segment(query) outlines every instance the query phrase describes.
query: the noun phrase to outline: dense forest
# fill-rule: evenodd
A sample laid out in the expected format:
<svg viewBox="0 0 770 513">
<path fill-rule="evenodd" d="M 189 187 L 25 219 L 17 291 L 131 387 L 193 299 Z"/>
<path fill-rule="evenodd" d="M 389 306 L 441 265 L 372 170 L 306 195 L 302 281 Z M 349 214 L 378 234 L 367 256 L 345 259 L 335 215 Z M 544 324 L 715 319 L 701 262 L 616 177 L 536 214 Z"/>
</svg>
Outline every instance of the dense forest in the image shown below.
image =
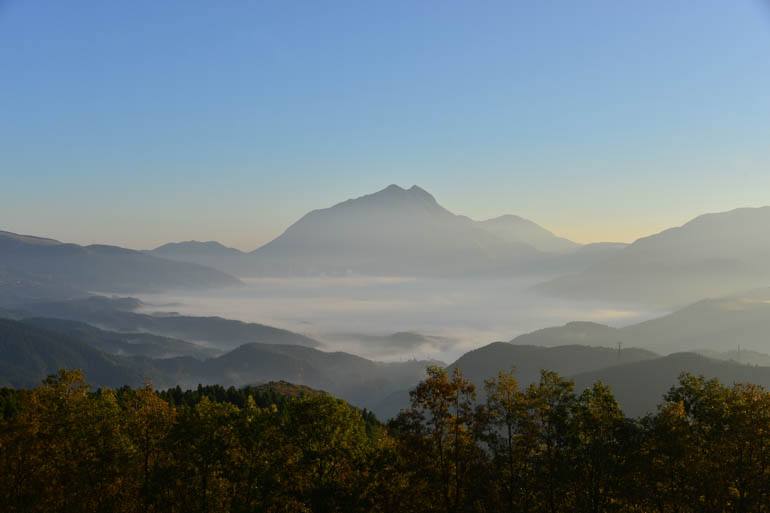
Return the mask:
<svg viewBox="0 0 770 513">
<path fill-rule="evenodd" d="M 729 386 L 684 373 L 663 399 L 656 413 L 639 419 L 626 418 L 608 388 L 599 382 L 577 395 L 572 382 L 543 370 L 539 382 L 520 389 L 511 370 L 486 383 L 478 401 L 474 387 L 460 372 L 431 367 L 426 378 L 411 393 L 411 407 L 383 426 L 374 416 L 320 391 L 283 383 L 238 389 L 215 386 L 154 391 L 151 387 L 91 390 L 80 371 L 61 371 L 32 390 L 0 389 L 0 499 L 3 511 L 248 512 L 569 512 L 757 512 L 770 511 L 770 394 L 752 384 Z"/>
</svg>

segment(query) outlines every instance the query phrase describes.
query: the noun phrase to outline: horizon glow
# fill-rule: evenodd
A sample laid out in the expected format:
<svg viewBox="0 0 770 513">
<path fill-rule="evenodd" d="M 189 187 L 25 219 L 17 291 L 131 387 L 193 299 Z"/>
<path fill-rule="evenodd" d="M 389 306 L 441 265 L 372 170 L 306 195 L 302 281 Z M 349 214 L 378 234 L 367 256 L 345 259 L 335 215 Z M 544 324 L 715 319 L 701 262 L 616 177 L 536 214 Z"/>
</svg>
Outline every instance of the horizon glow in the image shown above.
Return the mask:
<svg viewBox="0 0 770 513">
<path fill-rule="evenodd" d="M 766 1 L 653 1 L 632 5 L 603 0 L 582 4 L 553 2 L 530 5 L 501 2 L 391 2 L 379 5 L 342 2 L 218 5 L 196 2 L 71 3 L 0 1 L 0 113 L 0 230 L 55 238 L 66 242 L 114 244 L 143 250 L 181 240 L 212 240 L 250 251 L 274 238 L 308 211 L 381 190 L 390 183 L 421 186 L 448 210 L 477 220 L 516 213 L 576 242 L 631 241 L 686 222 L 703 213 L 770 204 L 770 67 L 770 10 Z"/>
</svg>

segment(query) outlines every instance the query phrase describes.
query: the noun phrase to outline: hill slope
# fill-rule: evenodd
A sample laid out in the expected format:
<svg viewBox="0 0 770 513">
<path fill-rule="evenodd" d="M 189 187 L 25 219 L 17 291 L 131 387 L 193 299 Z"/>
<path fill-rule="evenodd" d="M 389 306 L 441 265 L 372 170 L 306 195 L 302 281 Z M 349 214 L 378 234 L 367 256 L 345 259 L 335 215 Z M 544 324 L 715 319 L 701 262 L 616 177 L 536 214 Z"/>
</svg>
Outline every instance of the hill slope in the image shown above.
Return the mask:
<svg viewBox="0 0 770 513">
<path fill-rule="evenodd" d="M 253 266 L 253 259 L 248 254 L 233 248 L 227 247 L 215 241 L 201 242 L 195 240 L 175 243 L 168 243 L 144 253 L 161 258 L 203 265 L 237 276 L 249 275 Z"/>
<path fill-rule="evenodd" d="M 24 290 L 39 288 L 44 289 L 43 293 L 32 294 L 32 297 L 43 297 L 47 294 L 57 297 L 77 291 L 144 292 L 178 288 L 207 288 L 239 285 L 238 280 L 220 271 L 195 264 L 181 263 L 150 256 L 140 252 L 113 246 L 101 245 L 80 246 L 75 244 L 67 244 L 52 240 L 0 231 L 0 283 L 22 282 L 26 284 L 19 292 L 20 297 L 31 297 Z"/>
<path fill-rule="evenodd" d="M 108 355 L 72 337 L 42 329 L 22 322 L 0 319 L 0 385 L 21 388 L 36 386 L 45 376 L 56 372 L 59 368 L 82 369 L 91 382 L 102 386 L 119 387 L 123 385 L 140 386 L 146 380 L 154 377 L 152 371 L 147 371 L 139 365 L 122 358 Z"/>
<path fill-rule="evenodd" d="M 257 323 L 249 323 L 217 317 L 203 317 L 172 315 L 157 316 L 133 312 L 140 304 L 130 298 L 115 299 L 98 296 L 88 298 L 66 301 L 27 304 L 22 307 L 26 317 L 35 316 L 74 320 L 79 321 L 110 330 L 135 333 L 142 332 L 189 341 L 205 343 L 223 350 L 227 350 L 248 343 L 290 344 L 317 347 L 322 343 L 303 335 Z"/>
<path fill-rule="evenodd" d="M 157 387 L 181 386 L 188 388 L 203 384 L 233 385 L 238 386 L 283 380 L 329 391 L 359 406 L 371 407 L 392 392 L 413 386 L 424 377 L 425 366 L 430 362 L 417 361 L 386 363 L 372 361 L 342 352 L 324 352 L 301 346 L 247 343 L 219 357 L 201 360 L 187 356 L 161 359 L 109 355 L 91 346 L 105 342 L 83 327 L 69 333 L 49 331 L 31 323 L 0 319 L 0 386 L 31 387 L 60 368 L 82 369 L 90 382 L 96 386 L 120 387 L 125 384 L 137 386 L 150 379 Z M 47 320 L 29 321 L 53 325 L 60 324 L 59 329 L 64 329 L 65 321 Z"/>
<path fill-rule="evenodd" d="M 734 382 L 751 383 L 770 388 L 770 367 L 760 367 L 728 361 L 715 360 L 693 353 L 676 353 L 666 357 L 614 366 L 571 376 L 575 381 L 576 389 L 581 390 L 597 381 L 601 381 L 610 387 L 627 416 L 639 416 L 655 411 L 656 406 L 662 402 L 663 395 L 675 384 L 681 372 L 688 372 L 695 375 L 702 375 L 709 379 L 716 378 L 725 385 L 730 385 Z"/>
<path fill-rule="evenodd" d="M 620 329 L 589 322 L 572 322 L 563 326 L 546 328 L 522 335 L 512 340 L 514 344 L 549 346 L 569 344 L 581 344 L 613 347 L 620 341 L 624 347 L 640 347 L 663 354 L 676 352 L 708 350 L 722 352 L 741 348 L 770 354 L 770 290 L 764 290 L 716 299 L 703 300 L 666 315 Z"/>
<path fill-rule="evenodd" d="M 218 355 L 221 352 L 215 349 L 172 338 L 159 336 L 147 333 L 125 333 L 102 330 L 82 322 L 69 320 L 39 317 L 22 319 L 24 323 L 54 332 L 60 333 L 89 345 L 106 353 L 124 356 L 143 356 L 149 358 L 167 358 L 181 356 L 191 356 L 196 358 L 203 359 Z"/>
<path fill-rule="evenodd" d="M 274 240 L 250 253 L 244 253 L 216 242 L 191 241 L 167 244 L 146 253 L 170 259 L 206 265 L 241 277 L 262 276 L 289 276 L 362 274 L 367 275 L 436 276 L 512 273 L 528 271 L 555 273 L 578 271 L 617 252 L 624 244 L 602 243 L 583 246 L 557 236 L 533 222 L 515 215 L 506 215 L 483 221 L 476 221 L 464 216 L 456 215 L 439 205 L 431 194 L 416 186 L 406 189 L 391 185 L 381 191 L 339 203 L 331 207 L 309 212 Z"/>
<path fill-rule="evenodd" d="M 485 380 L 497 377 L 498 371 L 511 369 L 515 365 L 517 379 L 522 387 L 538 380 L 541 369 L 553 370 L 564 376 L 591 371 L 624 363 L 655 359 L 659 356 L 652 352 L 635 348 L 627 348 L 620 350 L 608 347 L 593 347 L 582 345 L 569 345 L 553 347 L 544 347 L 525 345 L 518 345 L 502 342 L 496 342 L 464 354 L 448 368 L 458 366 L 465 376 L 482 389 Z"/>
<path fill-rule="evenodd" d="M 257 263 L 256 272 L 260 274 L 278 274 L 301 275 L 329 273 L 336 274 L 350 273 L 380 275 L 431 275 L 464 274 L 510 271 L 537 260 L 542 254 L 529 244 L 507 241 L 479 227 L 477 223 L 465 217 L 455 215 L 440 206 L 430 194 L 416 186 L 406 189 L 392 185 L 376 193 L 343 202 L 329 208 L 312 211 L 291 226 L 280 236 L 251 254 Z"/>
<path fill-rule="evenodd" d="M 638 240 L 609 259 L 596 263 L 578 274 L 559 278 L 541 285 L 538 289 L 560 296 L 588 298 L 627 302 L 641 302 L 658 305 L 671 305 L 684 304 L 704 298 L 725 295 L 741 290 L 770 284 L 770 207 L 744 208 L 722 213 L 708 214 L 696 218 L 684 225 Z"/>
<path fill-rule="evenodd" d="M 531 221 L 515 215 L 509 214 L 478 222 L 477 226 L 507 241 L 527 244 L 540 251 L 560 253 L 578 249 L 580 245 L 562 237 L 558 237 L 546 229 Z"/>
</svg>

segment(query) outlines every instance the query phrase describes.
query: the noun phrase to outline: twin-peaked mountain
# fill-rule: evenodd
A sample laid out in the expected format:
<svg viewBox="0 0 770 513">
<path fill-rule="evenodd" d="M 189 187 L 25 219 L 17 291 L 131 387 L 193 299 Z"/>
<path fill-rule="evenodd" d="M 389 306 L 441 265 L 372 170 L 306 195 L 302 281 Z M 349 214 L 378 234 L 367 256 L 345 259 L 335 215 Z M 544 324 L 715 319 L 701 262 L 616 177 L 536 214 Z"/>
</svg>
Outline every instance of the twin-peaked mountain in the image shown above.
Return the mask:
<svg viewBox="0 0 770 513">
<path fill-rule="evenodd" d="M 452 213 L 440 205 L 432 195 L 416 185 L 406 190 L 394 184 L 376 193 L 345 201 L 328 208 L 311 211 L 291 226 L 279 237 L 250 253 L 242 253 L 214 242 L 200 243 L 194 241 L 165 245 L 152 251 L 153 255 L 208 265 L 241 276 L 277 275 L 294 276 L 329 274 L 400 275 L 413 276 L 479 275 L 505 273 L 565 266 L 564 254 L 580 251 L 580 245 L 556 236 L 533 222 L 517 216 L 507 215 L 481 222 Z M 599 258 L 606 253 L 618 250 L 618 246 L 608 246 L 576 256 L 576 261 Z"/>
<path fill-rule="evenodd" d="M 555 235 L 531 221 L 510 214 L 481 222 L 454 214 L 441 206 L 428 192 L 416 186 L 406 189 L 392 185 L 376 193 L 345 201 L 331 207 L 310 212 L 274 240 L 248 254 L 211 242 L 205 243 L 191 242 L 165 245 L 152 251 L 153 255 L 210 266 L 238 276 L 299 276 L 331 274 L 397 275 L 418 276 L 499 275 L 510 273 L 550 274 L 559 277 L 537 288 L 547 294 L 622 304 L 641 303 L 665 307 L 678 307 L 706 297 L 716 297 L 770 284 L 770 207 L 737 209 L 729 212 L 702 215 L 681 226 L 639 239 L 630 245 L 609 243 L 581 245 Z"/>
<path fill-rule="evenodd" d="M 430 194 L 416 186 L 406 190 L 392 184 L 378 193 L 347 201 L 326 209 L 312 211 L 291 226 L 280 236 L 253 253 L 260 273 L 298 275 L 328 273 L 338 274 L 417 275 L 468 274 L 502 271 L 537 262 L 542 256 L 541 252 L 525 242 L 502 238 L 491 233 L 469 218 L 455 215 L 439 205 Z"/>
<path fill-rule="evenodd" d="M 638 240 L 630 245 L 607 243 L 578 245 L 520 217 L 511 214 L 480 222 L 452 213 L 440 205 L 431 194 L 416 186 L 406 189 L 393 184 L 383 190 L 306 214 L 274 240 L 249 253 L 211 242 L 172 243 L 144 252 L 103 245 L 78 246 L 49 239 L 0 232 L 0 305 L 82 295 L 86 291 L 119 292 L 146 292 L 172 289 L 221 287 L 239 283 L 233 276 L 383 275 L 388 276 L 498 276 L 509 274 L 562 276 L 539 287 L 541 293 L 622 304 L 645 303 L 668 308 L 770 284 L 770 207 L 741 209 L 701 216 L 684 225 Z"/>
</svg>

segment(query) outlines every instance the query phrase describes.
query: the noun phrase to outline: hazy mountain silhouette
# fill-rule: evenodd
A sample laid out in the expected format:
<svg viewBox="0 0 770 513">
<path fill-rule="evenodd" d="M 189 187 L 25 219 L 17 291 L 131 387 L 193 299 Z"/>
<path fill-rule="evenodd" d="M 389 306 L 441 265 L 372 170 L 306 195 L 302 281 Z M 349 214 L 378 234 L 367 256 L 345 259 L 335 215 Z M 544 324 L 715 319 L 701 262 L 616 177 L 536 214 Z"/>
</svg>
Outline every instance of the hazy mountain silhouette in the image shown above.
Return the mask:
<svg viewBox="0 0 770 513">
<path fill-rule="evenodd" d="M 0 308 L 0 319 L 17 320 L 18 320 L 22 317 L 18 314 L 6 309 Z"/>
<path fill-rule="evenodd" d="M 667 315 L 622 328 L 615 328 L 591 322 L 570 322 L 563 326 L 546 328 L 516 337 L 511 342 L 515 344 L 549 346 L 569 344 L 581 344 L 613 347 L 620 341 L 624 347 L 640 347 L 663 354 L 686 351 L 712 350 L 720 352 L 735 350 L 740 346 L 745 350 L 770 352 L 770 290 L 763 290 L 717 299 L 702 300 Z"/>
<path fill-rule="evenodd" d="M 623 342 L 623 336 L 620 329 L 592 322 L 573 321 L 562 326 L 545 328 L 521 335 L 511 340 L 511 344 L 522 345 L 530 345 L 548 347 L 578 344 L 595 346 L 614 347 L 619 342 Z M 632 343 L 625 341 L 626 346 L 631 347 Z"/>
<path fill-rule="evenodd" d="M 487 220 L 478 222 L 476 225 L 506 241 L 527 244 L 543 252 L 565 252 L 578 249 L 580 245 L 564 238 L 558 237 L 546 229 L 531 221 L 515 215 L 508 214 Z"/>
<path fill-rule="evenodd" d="M 516 366 L 515 375 L 521 389 L 538 380 L 541 369 L 554 370 L 564 377 L 574 380 L 577 393 L 599 381 L 609 385 L 627 416 L 640 416 L 653 411 L 663 400 L 663 396 L 677 381 L 680 374 L 684 372 L 716 379 L 727 385 L 737 382 L 755 384 L 770 388 L 770 368 L 731 361 L 714 359 L 696 353 L 675 353 L 661 358 L 651 352 L 638 349 L 622 349 L 619 358 L 617 349 L 580 346 L 561 346 L 549 348 L 530 346 L 516 346 L 509 343 L 497 342 L 465 354 L 448 368 L 459 366 L 465 376 L 476 384 L 479 400 L 484 401 L 483 387 L 484 380 L 496 377 L 499 370 L 510 370 L 511 366 Z M 393 392 L 372 407 L 380 418 L 390 418 L 409 405 L 408 389 Z"/>
<path fill-rule="evenodd" d="M 152 372 L 143 372 L 140 366 L 120 357 L 109 355 L 73 337 L 43 329 L 23 322 L 0 319 L 0 385 L 21 388 L 35 386 L 49 374 L 55 373 L 59 368 L 82 369 L 92 383 L 102 386 L 119 387 L 123 385 L 141 386 L 145 380 L 152 378 Z"/>
<path fill-rule="evenodd" d="M 324 340 L 336 343 L 345 342 L 365 349 L 366 354 L 386 358 L 392 358 L 436 353 L 448 350 L 457 343 L 457 339 L 441 336 L 429 335 L 408 331 L 403 331 L 385 335 L 376 335 L 361 333 L 336 333 L 325 336 Z"/>
<path fill-rule="evenodd" d="M 765 367 L 770 367 L 770 354 L 760 352 L 741 348 L 725 351 L 709 350 L 698 350 L 697 353 L 712 359 L 733 361 L 742 364 L 747 364 Z"/>
<path fill-rule="evenodd" d="M 106 353 L 124 356 L 144 356 L 150 358 L 166 358 L 182 356 L 190 356 L 200 359 L 204 359 L 219 355 L 221 351 L 182 340 L 145 333 L 126 333 L 103 330 L 82 322 L 69 320 L 39 317 L 23 318 L 23 322 L 46 330 L 63 334 L 87 344 Z"/>
<path fill-rule="evenodd" d="M 497 377 L 498 371 L 511 369 L 515 365 L 517 379 L 521 385 L 525 386 L 538 380 L 541 369 L 553 370 L 564 376 L 595 370 L 623 363 L 654 359 L 660 357 L 655 352 L 629 347 L 619 351 L 615 348 L 580 345 L 567 345 L 552 347 L 544 347 L 528 345 L 519 345 L 503 342 L 496 342 L 464 354 L 447 368 L 458 366 L 465 376 L 482 389 L 485 380 Z"/>
<path fill-rule="evenodd" d="M 440 206 L 430 194 L 416 186 L 406 189 L 392 185 L 376 193 L 343 202 L 329 208 L 312 211 L 291 226 L 280 236 L 252 253 L 259 274 L 308 275 L 327 273 L 336 274 L 350 273 L 376 275 L 451 275 L 511 271 L 536 262 L 543 254 L 526 243 L 506 241 L 481 228 L 469 218 L 455 215 Z"/>
<path fill-rule="evenodd" d="M 246 344 L 224 355 L 204 362 L 198 371 L 203 382 L 238 385 L 264 381 L 284 380 L 325 390 L 359 406 L 370 407 L 394 391 L 415 385 L 425 376 L 425 367 L 432 362 L 414 360 L 405 362 L 377 362 L 342 352 L 325 352 L 306 347 L 286 345 L 256 344 Z"/>
<path fill-rule="evenodd" d="M 216 242 L 191 241 L 167 244 L 146 253 L 160 257 L 205 265 L 239 276 L 290 276 L 362 274 L 367 275 L 439 276 L 510 273 L 528 271 L 577 271 L 614 253 L 624 244 L 604 243 L 583 246 L 555 235 L 531 221 L 514 215 L 506 215 L 484 221 L 475 221 L 465 216 L 456 215 L 439 205 L 433 196 L 418 186 L 405 189 L 392 184 L 383 190 L 308 213 L 274 240 L 248 254 Z"/>
<path fill-rule="evenodd" d="M 254 260 L 246 253 L 234 248 L 227 247 L 215 241 L 201 242 L 195 240 L 175 243 L 168 243 L 149 251 L 145 251 L 145 253 L 162 258 L 207 266 L 237 276 L 247 276 L 253 272 Z"/>
<path fill-rule="evenodd" d="M 620 351 L 610 347 L 591 347 L 583 345 L 567 345 L 555 347 L 542 347 L 530 345 L 517 345 L 506 342 L 495 342 L 468 352 L 446 368 L 451 372 L 457 366 L 466 378 L 476 385 L 476 389 L 479 400 L 484 401 L 484 381 L 497 377 L 499 371 L 509 371 L 515 366 L 515 376 L 521 389 L 538 380 L 542 369 L 554 370 L 563 376 L 604 368 L 627 362 L 634 362 L 660 358 L 656 353 L 636 348 L 626 348 Z M 409 392 L 407 388 L 393 392 L 371 407 L 378 417 L 384 419 L 390 418 L 409 405 Z"/>
<path fill-rule="evenodd" d="M 149 379 L 160 388 L 178 385 L 190 388 L 200 384 L 242 385 L 281 380 L 324 389 L 359 406 L 370 407 L 395 391 L 414 386 L 423 377 L 426 365 L 436 362 L 418 361 L 383 363 L 340 352 L 325 352 L 302 346 L 250 343 L 242 345 L 218 357 L 202 360 L 187 356 L 159 359 L 110 355 L 94 346 L 113 348 L 113 340 L 106 338 L 112 336 L 84 326 L 50 319 L 35 319 L 24 321 L 0 320 L 0 386 L 31 387 L 60 368 L 82 369 L 92 385 L 116 387 L 124 385 L 139 386 Z M 40 326 L 55 327 L 56 332 Z"/>
<path fill-rule="evenodd" d="M 638 343 L 645 341 L 645 347 L 661 352 L 692 351 L 706 349 L 722 351 L 737 349 L 738 346 L 756 351 L 770 352 L 770 296 L 762 300 L 751 299 L 739 296 L 703 300 L 665 316 L 621 329 L 625 337 Z"/>
<path fill-rule="evenodd" d="M 701 215 L 684 225 L 638 240 L 615 255 L 592 265 L 578 274 L 562 277 L 541 285 L 539 289 L 556 295 L 627 302 L 642 302 L 660 305 L 684 304 L 706 297 L 719 296 L 754 287 L 770 284 L 770 207 L 743 208 L 721 213 Z"/>
<path fill-rule="evenodd" d="M 223 350 L 231 349 L 243 344 L 250 343 L 288 344 L 318 347 L 321 343 L 311 338 L 293 332 L 256 323 L 249 323 L 217 317 L 203 317 L 172 315 L 152 315 L 134 312 L 133 309 L 139 306 L 138 301 L 128 298 L 113 299 L 99 296 L 95 296 L 86 299 L 28 304 L 21 308 L 26 317 L 37 316 L 81 321 L 105 329 L 131 333 L 142 332 L 189 341 L 204 343 Z"/>
<path fill-rule="evenodd" d="M 579 374 L 572 377 L 575 381 L 576 389 L 581 390 L 597 381 L 601 381 L 610 387 L 627 416 L 639 416 L 655 411 L 656 406 L 662 402 L 663 395 L 676 383 L 681 372 L 688 372 L 694 375 L 702 375 L 709 379 L 714 378 L 729 386 L 735 382 L 750 383 L 770 388 L 770 367 L 761 367 L 729 361 L 711 359 L 695 353 L 676 353 L 666 357 L 614 366 Z"/>
<path fill-rule="evenodd" d="M 101 245 L 80 246 L 47 239 L 4 232 L 0 232 L 0 283 L 6 295 L 18 298 L 68 297 L 80 291 L 139 292 L 157 291 L 178 288 L 207 288 L 239 285 L 239 280 L 220 271 L 194 264 L 176 262 L 155 257 L 136 251 L 113 246 Z"/>
</svg>

